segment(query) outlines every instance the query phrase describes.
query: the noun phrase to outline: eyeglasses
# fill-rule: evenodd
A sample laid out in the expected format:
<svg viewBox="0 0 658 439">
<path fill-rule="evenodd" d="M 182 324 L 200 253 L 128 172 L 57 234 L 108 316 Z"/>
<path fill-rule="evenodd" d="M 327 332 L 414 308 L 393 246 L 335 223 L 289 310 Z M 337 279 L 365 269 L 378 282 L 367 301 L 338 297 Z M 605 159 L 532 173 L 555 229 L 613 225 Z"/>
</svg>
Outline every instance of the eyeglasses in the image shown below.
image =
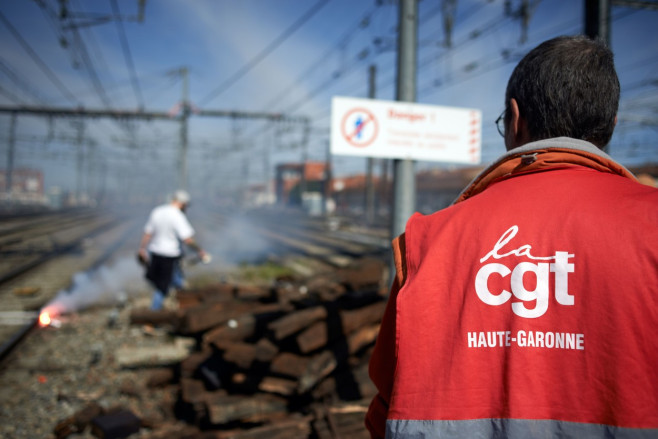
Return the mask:
<svg viewBox="0 0 658 439">
<path fill-rule="evenodd" d="M 504 118 L 506 110 L 503 110 L 503 111 L 495 121 L 496 126 L 499 133 L 502 137 L 505 137 L 505 133 Z"/>
</svg>

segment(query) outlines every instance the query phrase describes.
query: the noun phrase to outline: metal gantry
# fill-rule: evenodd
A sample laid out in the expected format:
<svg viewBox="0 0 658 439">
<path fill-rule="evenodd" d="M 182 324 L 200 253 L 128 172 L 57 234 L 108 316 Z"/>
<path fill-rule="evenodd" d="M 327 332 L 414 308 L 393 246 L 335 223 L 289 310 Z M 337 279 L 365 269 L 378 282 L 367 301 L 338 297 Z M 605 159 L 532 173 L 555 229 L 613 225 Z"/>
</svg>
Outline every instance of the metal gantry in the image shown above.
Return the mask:
<svg viewBox="0 0 658 439">
<path fill-rule="evenodd" d="M 187 99 L 185 90 L 178 114 L 160 111 L 147 111 L 75 108 L 26 106 L 0 106 L 0 114 L 11 114 L 11 120 L 8 153 L 8 180 L 11 181 L 16 138 L 15 134 L 16 119 L 19 114 L 42 116 L 50 118 L 55 117 L 67 117 L 96 119 L 105 118 L 120 120 L 141 120 L 150 121 L 154 120 L 177 121 L 181 123 L 180 138 L 180 149 L 178 165 L 178 185 L 182 188 L 187 188 L 188 180 L 187 158 L 188 142 L 188 120 L 191 116 L 228 118 L 239 119 L 263 119 L 273 121 L 284 121 L 302 124 L 306 134 L 310 125 L 310 119 L 302 116 L 291 117 L 280 113 L 254 112 L 227 110 L 200 110 L 193 108 Z M 305 145 L 308 141 L 308 135 L 305 134 L 302 141 Z"/>
</svg>

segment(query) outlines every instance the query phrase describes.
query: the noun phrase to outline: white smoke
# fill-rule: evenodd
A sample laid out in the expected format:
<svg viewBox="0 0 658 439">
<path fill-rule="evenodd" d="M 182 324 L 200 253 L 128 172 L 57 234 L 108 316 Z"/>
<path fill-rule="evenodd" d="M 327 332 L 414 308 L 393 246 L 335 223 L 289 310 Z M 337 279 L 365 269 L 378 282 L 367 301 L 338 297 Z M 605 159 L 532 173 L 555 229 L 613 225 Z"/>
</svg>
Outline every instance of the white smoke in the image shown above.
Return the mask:
<svg viewBox="0 0 658 439">
<path fill-rule="evenodd" d="M 255 262 L 265 259 L 273 253 L 273 244 L 266 236 L 259 233 L 259 228 L 252 224 L 246 216 L 227 217 L 220 227 L 215 226 L 212 233 L 206 231 L 199 239 L 200 245 L 213 256 L 213 260 L 222 265 L 229 266 L 244 263 Z M 211 227 L 205 230 L 213 230 Z"/>
<path fill-rule="evenodd" d="M 151 291 L 152 287 L 144 277 L 144 269 L 136 260 L 134 256 L 125 256 L 108 265 L 104 265 L 96 269 L 75 274 L 70 288 L 59 291 L 54 299 L 42 310 L 53 315 L 60 315 L 79 311 L 93 306 L 116 305 L 147 291 Z M 204 229 L 204 235 L 198 237 L 199 245 L 212 255 L 212 261 L 208 264 L 199 263 L 198 258 L 188 251 L 183 260 L 183 267 L 186 278 L 194 277 L 195 274 L 212 273 L 219 280 L 224 272 L 237 264 L 255 262 L 265 259 L 273 253 L 272 243 L 267 237 L 255 232 L 258 228 L 251 224 L 244 216 L 229 218 L 219 227 Z"/>
<path fill-rule="evenodd" d="M 85 309 L 94 306 L 119 304 L 125 302 L 130 296 L 136 294 L 139 290 L 134 287 L 145 285 L 143 279 L 144 274 L 143 269 L 133 258 L 124 257 L 109 265 L 104 265 L 94 270 L 74 274 L 72 285 L 69 289 L 59 291 L 56 296 L 45 308 L 49 313 L 60 315 Z"/>
</svg>

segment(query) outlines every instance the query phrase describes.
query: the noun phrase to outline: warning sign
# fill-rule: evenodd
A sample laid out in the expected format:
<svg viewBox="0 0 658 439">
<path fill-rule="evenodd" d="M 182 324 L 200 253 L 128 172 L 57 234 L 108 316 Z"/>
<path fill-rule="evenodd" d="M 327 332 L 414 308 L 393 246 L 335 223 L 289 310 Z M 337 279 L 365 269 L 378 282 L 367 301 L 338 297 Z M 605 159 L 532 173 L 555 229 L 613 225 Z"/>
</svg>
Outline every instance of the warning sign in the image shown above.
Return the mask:
<svg viewBox="0 0 658 439">
<path fill-rule="evenodd" d="M 459 163 L 479 164 L 481 153 L 481 110 L 436 106 L 402 102 L 340 97 L 333 97 L 332 103 L 331 152 L 337 155 L 344 155 L 436 161 Z"/>
</svg>

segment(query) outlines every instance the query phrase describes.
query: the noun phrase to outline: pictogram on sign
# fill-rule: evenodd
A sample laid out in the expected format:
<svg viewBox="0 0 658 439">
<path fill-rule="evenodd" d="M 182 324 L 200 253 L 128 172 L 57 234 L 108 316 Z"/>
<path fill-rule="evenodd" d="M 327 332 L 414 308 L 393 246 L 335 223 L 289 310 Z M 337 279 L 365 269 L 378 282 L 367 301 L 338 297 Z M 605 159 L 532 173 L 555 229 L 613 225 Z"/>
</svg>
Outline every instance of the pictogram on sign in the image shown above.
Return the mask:
<svg viewBox="0 0 658 439">
<path fill-rule="evenodd" d="M 373 113 L 366 109 L 362 108 L 355 108 L 345 114 L 341 124 L 342 135 L 348 143 L 356 147 L 366 147 L 374 142 L 377 137 L 379 129 L 377 120 Z"/>
</svg>

